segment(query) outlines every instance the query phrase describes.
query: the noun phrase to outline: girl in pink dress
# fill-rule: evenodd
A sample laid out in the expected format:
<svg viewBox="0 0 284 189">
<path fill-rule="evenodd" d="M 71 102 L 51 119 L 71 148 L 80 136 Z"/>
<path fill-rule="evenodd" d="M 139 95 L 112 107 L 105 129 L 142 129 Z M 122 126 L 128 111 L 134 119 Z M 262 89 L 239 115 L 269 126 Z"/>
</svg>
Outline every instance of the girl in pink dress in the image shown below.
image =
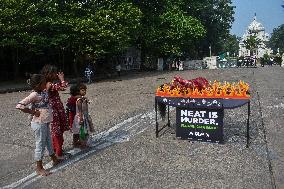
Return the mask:
<svg viewBox="0 0 284 189">
<path fill-rule="evenodd" d="M 64 76 L 63 72 L 58 72 L 56 67 L 52 65 L 46 65 L 42 68 L 41 72 L 45 77 L 46 81 L 52 83 L 50 88 L 48 92 L 50 107 L 51 105 L 53 116 L 53 120 L 51 123 L 51 131 L 53 148 L 54 148 L 56 154 L 60 159 L 63 158 L 63 148 L 62 150 L 64 140 L 63 135 L 65 131 L 69 130 L 66 117 L 65 110 L 58 91 L 62 91 L 66 89 L 68 83 L 64 81 Z M 59 79 L 60 81 L 58 84 L 53 82 Z"/>
</svg>

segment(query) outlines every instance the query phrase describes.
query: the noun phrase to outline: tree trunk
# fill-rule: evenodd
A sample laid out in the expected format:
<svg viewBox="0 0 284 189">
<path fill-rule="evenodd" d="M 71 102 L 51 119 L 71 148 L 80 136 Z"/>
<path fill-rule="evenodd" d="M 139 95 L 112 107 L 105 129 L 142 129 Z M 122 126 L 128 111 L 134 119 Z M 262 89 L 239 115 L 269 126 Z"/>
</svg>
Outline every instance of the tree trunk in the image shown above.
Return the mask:
<svg viewBox="0 0 284 189">
<path fill-rule="evenodd" d="M 77 77 L 79 76 L 78 71 L 77 64 L 78 66 L 78 57 L 76 53 L 75 52 L 74 58 L 72 63 L 73 71 L 75 72 L 73 72 L 76 78 Z"/>
<path fill-rule="evenodd" d="M 20 67 L 19 60 L 19 52 L 18 48 L 16 49 L 11 49 L 12 58 L 13 70 L 13 79 L 18 79 L 19 77 L 19 65 Z"/>
<path fill-rule="evenodd" d="M 145 63 L 146 57 L 145 48 L 143 44 L 141 46 L 141 57 L 140 70 L 145 70 Z"/>
</svg>

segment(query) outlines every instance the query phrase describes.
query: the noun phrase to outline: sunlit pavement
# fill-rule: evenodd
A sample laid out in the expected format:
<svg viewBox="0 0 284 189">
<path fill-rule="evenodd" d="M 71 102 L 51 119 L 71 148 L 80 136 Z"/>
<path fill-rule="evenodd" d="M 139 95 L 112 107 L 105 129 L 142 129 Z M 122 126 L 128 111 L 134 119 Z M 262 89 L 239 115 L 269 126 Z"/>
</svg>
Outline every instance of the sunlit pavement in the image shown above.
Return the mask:
<svg viewBox="0 0 284 189">
<path fill-rule="evenodd" d="M 71 133 L 65 132 L 65 151 L 74 154 L 71 158 L 51 170 L 53 174 L 47 177 L 39 177 L 34 175 L 33 148 L 33 134 L 30 128 L 27 116 L 14 108 L 18 100 L 26 96 L 29 92 L 17 92 L 2 94 L 0 96 L 2 107 L 0 111 L 1 120 L 0 133 L 0 169 L 0 187 L 23 188 L 258 188 L 284 188 L 284 148 L 284 130 L 283 126 L 284 100 L 284 69 L 277 66 L 260 68 L 237 68 L 217 70 L 204 70 L 173 72 L 161 72 L 140 74 L 136 77 L 125 77 L 88 84 L 87 95 L 91 100 L 90 113 L 94 120 L 97 130 L 92 136 L 92 147 L 88 150 L 79 152 L 71 148 Z M 174 108 L 171 112 L 171 120 L 173 127 L 165 131 L 159 138 L 155 138 L 154 105 L 155 90 L 161 83 L 170 82 L 174 75 L 179 75 L 186 79 L 190 79 L 201 76 L 209 80 L 230 81 L 244 80 L 250 84 L 251 90 L 251 135 L 250 146 L 246 149 L 246 106 L 231 110 L 225 110 L 224 127 L 225 144 L 215 144 L 195 142 L 189 142 L 185 140 L 177 140 L 174 133 L 175 113 Z M 66 102 L 69 96 L 67 91 L 61 93 L 62 101 Z M 48 167 L 49 159 L 45 158 L 45 162 Z"/>
</svg>

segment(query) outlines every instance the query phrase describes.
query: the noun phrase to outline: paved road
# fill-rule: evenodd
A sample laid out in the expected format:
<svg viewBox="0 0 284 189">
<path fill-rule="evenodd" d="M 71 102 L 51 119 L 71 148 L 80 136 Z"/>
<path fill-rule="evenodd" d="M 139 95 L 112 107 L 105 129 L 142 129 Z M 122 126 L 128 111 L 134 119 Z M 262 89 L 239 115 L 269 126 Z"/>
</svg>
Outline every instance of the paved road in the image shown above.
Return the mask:
<svg viewBox="0 0 284 189">
<path fill-rule="evenodd" d="M 276 188 L 280 189 L 284 188 L 284 148 L 284 130 L 283 126 L 284 120 L 283 114 L 284 110 L 284 69 L 277 67 L 266 67 L 264 68 L 251 68 L 212 70 L 204 70 L 139 74 L 135 77 L 104 81 L 88 85 L 87 95 L 91 100 L 90 113 L 94 119 L 97 130 L 92 136 L 93 146 L 89 151 L 80 152 L 72 151 L 71 145 L 71 133 L 65 133 L 65 150 L 77 154 L 57 167 L 52 168 L 53 174 L 44 178 L 36 176 L 33 169 L 33 134 L 29 126 L 26 115 L 14 109 L 16 102 L 26 96 L 29 92 L 15 92 L 0 95 L 2 108 L 0 110 L 1 123 L 0 130 L 0 187 L 5 188 L 152 188 L 242 188 L 253 188 L 262 189 Z M 246 140 L 246 107 L 225 111 L 224 125 L 225 145 L 184 141 L 175 139 L 174 130 L 170 128 L 163 133 L 161 137 L 156 138 L 154 132 L 154 94 L 157 86 L 171 80 L 176 74 L 188 79 L 202 76 L 210 80 L 233 81 L 244 80 L 250 84 L 252 96 L 251 103 L 251 143 L 249 148 L 245 148 Z M 62 100 L 66 101 L 68 93 L 61 93 Z M 172 123 L 175 119 L 174 109 L 171 114 Z M 47 157 L 44 161 L 48 164 L 49 160 Z"/>
</svg>

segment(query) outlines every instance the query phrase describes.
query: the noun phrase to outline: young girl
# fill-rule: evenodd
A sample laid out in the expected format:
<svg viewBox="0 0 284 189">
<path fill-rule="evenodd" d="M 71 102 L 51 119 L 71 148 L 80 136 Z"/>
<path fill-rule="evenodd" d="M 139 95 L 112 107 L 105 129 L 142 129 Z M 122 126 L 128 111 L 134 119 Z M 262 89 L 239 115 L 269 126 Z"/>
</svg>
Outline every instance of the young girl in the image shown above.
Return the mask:
<svg viewBox="0 0 284 189">
<path fill-rule="evenodd" d="M 58 72 L 56 67 L 52 65 L 45 65 L 42 69 L 40 73 L 44 75 L 47 82 L 51 82 L 51 86 L 49 90 L 48 89 L 49 102 L 51 106 L 53 115 L 53 120 L 51 123 L 51 127 L 52 141 L 53 147 L 58 158 L 63 159 L 63 152 L 62 148 L 64 140 L 63 137 L 63 133 L 68 130 L 69 130 L 67 123 L 65 111 L 63 104 L 60 98 L 59 91 L 65 90 L 67 86 L 67 82 L 64 81 L 64 76 L 63 72 Z M 53 82 L 59 79 L 60 81 L 58 84 Z"/>
<path fill-rule="evenodd" d="M 31 87 L 32 87 L 33 91 L 30 95 L 22 100 L 17 104 L 16 108 L 24 112 L 32 115 L 31 126 L 35 134 L 35 140 L 36 144 L 35 153 L 36 167 L 36 171 L 38 175 L 46 176 L 51 173 L 43 168 L 42 159 L 43 159 L 45 147 L 47 148 L 48 153 L 52 160 L 54 165 L 58 163 L 57 158 L 53 150 L 52 145 L 49 126 L 52 119 L 52 111 L 49 105 L 48 98 L 48 94 L 46 90 L 51 86 L 47 83 L 43 75 L 39 74 L 33 74 L 29 82 Z M 27 108 L 30 104 L 32 108 Z"/>
<path fill-rule="evenodd" d="M 72 86 L 71 85 L 70 92 L 71 96 L 68 100 L 66 105 L 69 110 L 69 125 L 73 133 L 73 146 L 76 147 L 80 147 L 82 148 L 87 147 L 88 134 L 94 131 L 93 124 L 90 116 L 88 112 L 88 104 L 89 102 L 87 98 L 85 97 L 87 88 L 85 84 L 81 83 L 79 83 Z"/>
</svg>

